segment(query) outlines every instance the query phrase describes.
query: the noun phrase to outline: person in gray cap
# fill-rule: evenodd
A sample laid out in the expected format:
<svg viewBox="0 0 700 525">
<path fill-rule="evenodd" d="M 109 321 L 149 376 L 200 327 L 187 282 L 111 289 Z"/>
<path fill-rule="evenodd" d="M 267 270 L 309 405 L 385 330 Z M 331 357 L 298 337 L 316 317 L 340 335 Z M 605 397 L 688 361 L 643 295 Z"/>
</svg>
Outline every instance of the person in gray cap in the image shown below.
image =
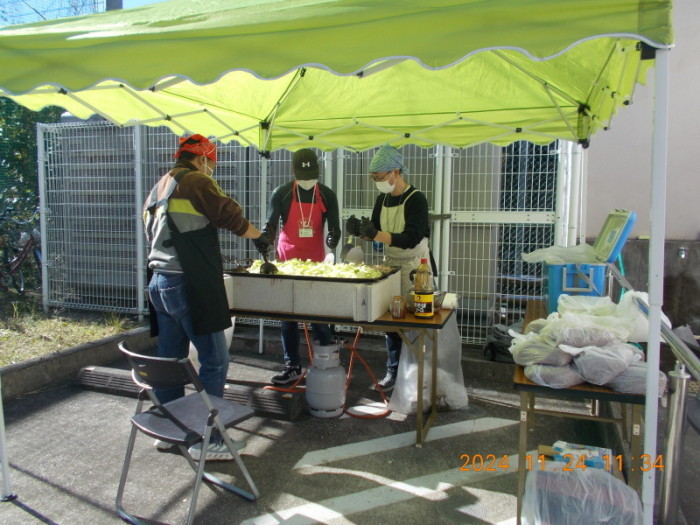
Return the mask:
<svg viewBox="0 0 700 525">
<path fill-rule="evenodd" d="M 294 258 L 322 262 L 326 255 L 326 247 L 334 251 L 340 239 L 339 211 L 337 197 L 329 187 L 319 183 L 319 165 L 316 153 L 310 149 L 301 149 L 294 153 L 292 161 L 293 180 L 278 187 L 273 191 L 270 198 L 268 220 L 262 231 L 273 240 L 276 236 L 279 224 L 281 226 L 277 246 L 277 258 L 283 261 Z M 299 351 L 299 338 L 298 323 L 294 321 L 281 321 L 281 334 L 285 364 L 284 370 L 271 379 L 274 384 L 283 385 L 297 380 L 302 373 Z M 325 324 L 310 324 L 315 338 L 320 345 L 330 345 L 332 336 L 330 326 Z M 324 242 L 324 227 L 326 223 L 328 231 Z"/>
<path fill-rule="evenodd" d="M 371 218 L 350 218 L 346 223 L 347 234 L 360 235 L 363 239 L 383 243 L 385 250 L 385 264 L 401 267 L 401 292 L 404 298 L 411 287 L 410 272 L 418 267 L 421 258 L 427 258 L 432 261 L 428 243 L 429 239 L 428 204 L 426 196 L 405 180 L 406 169 L 403 162 L 403 156 L 395 147 L 384 145 L 375 152 L 369 168 L 370 174 L 380 193 L 376 199 Z M 385 392 L 393 389 L 396 379 L 401 351 L 402 342 L 398 333 L 390 332 L 385 335 L 388 355 L 386 376 L 377 383 Z M 432 274 L 436 274 L 434 263 Z"/>
</svg>

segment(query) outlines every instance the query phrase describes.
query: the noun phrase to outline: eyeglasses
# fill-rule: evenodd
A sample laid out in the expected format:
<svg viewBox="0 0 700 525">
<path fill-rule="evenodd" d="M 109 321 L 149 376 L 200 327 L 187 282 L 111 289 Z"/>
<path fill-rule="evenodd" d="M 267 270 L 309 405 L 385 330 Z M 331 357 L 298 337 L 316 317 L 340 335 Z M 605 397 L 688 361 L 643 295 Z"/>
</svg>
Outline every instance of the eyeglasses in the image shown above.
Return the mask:
<svg viewBox="0 0 700 525">
<path fill-rule="evenodd" d="M 390 177 L 393 172 L 393 170 L 391 171 L 385 172 L 371 173 L 370 175 L 374 182 L 382 182 L 386 180 Z"/>
</svg>

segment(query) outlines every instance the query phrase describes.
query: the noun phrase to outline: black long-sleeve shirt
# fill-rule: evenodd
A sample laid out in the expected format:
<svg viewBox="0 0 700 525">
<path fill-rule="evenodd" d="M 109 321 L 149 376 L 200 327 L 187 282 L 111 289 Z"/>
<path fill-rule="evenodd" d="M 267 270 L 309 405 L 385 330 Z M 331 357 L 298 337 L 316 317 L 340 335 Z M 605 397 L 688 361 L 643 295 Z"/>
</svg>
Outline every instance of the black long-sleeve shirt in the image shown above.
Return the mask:
<svg viewBox="0 0 700 525">
<path fill-rule="evenodd" d="M 425 237 L 429 237 L 429 209 L 427 199 L 422 192 L 417 191 L 407 199 L 414 187 L 410 184 L 401 195 L 381 194 L 376 199 L 371 218 L 373 224 L 381 231 L 387 231 L 387 225 L 381 225 L 380 219 L 382 206 L 395 207 L 405 201 L 404 212 L 405 225 L 403 232 L 390 232 L 392 236 L 391 246 L 406 249 L 414 248 Z"/>
<path fill-rule="evenodd" d="M 272 193 L 270 197 L 270 207 L 266 224 L 263 231 L 275 238 L 278 226 L 281 218 L 282 228 L 286 223 L 292 202 L 294 181 L 290 181 L 277 187 Z M 341 231 L 340 226 L 338 202 L 336 194 L 328 187 L 318 182 L 321 199 L 325 205 L 326 211 L 323 215 L 323 221 L 327 221 L 329 232 L 336 232 L 340 235 Z M 299 186 L 298 198 L 303 203 L 312 203 L 315 189 L 305 190 Z"/>
</svg>

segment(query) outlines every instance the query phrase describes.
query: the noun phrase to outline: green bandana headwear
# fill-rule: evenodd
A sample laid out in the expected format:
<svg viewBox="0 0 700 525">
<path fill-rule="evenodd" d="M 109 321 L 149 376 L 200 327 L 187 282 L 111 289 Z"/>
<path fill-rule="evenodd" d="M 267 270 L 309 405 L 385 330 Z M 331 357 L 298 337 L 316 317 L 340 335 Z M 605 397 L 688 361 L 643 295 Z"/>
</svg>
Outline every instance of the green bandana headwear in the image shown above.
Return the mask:
<svg viewBox="0 0 700 525">
<path fill-rule="evenodd" d="M 377 150 L 370 164 L 369 170 L 371 173 L 386 172 L 398 169 L 405 173 L 406 170 L 403 164 L 403 156 L 396 148 L 385 144 Z"/>
</svg>

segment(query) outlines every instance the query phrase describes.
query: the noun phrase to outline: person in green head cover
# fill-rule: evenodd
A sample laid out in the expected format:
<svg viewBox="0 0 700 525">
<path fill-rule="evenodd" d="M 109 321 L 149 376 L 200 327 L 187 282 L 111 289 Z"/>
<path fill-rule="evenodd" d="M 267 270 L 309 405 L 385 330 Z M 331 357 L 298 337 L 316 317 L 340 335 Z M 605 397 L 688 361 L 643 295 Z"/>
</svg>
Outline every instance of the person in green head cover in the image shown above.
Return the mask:
<svg viewBox="0 0 700 525">
<path fill-rule="evenodd" d="M 359 235 L 364 239 L 383 243 L 385 250 L 385 264 L 401 267 L 401 293 L 405 296 L 411 287 L 410 272 L 418 267 L 421 258 L 430 258 L 429 241 L 428 203 L 424 194 L 405 180 L 406 170 L 403 160 L 403 155 L 395 148 L 389 145 L 384 145 L 376 151 L 369 168 L 370 174 L 379 192 L 370 218 L 359 219 L 352 217 L 346 221 L 347 233 L 354 235 Z M 392 390 L 396 381 L 402 342 L 400 336 L 394 332 L 386 333 L 386 341 L 388 354 L 386 375 L 378 384 L 385 392 Z"/>
</svg>

